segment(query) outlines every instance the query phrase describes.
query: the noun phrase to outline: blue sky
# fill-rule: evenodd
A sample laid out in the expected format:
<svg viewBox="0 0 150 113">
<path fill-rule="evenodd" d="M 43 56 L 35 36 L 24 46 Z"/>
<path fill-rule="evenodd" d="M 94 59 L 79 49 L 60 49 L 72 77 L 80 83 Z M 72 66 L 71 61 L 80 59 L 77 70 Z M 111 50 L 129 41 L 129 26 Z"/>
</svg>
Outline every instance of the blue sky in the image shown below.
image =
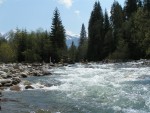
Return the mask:
<svg viewBox="0 0 150 113">
<path fill-rule="evenodd" d="M 25 28 L 29 31 L 34 30 L 34 31 L 38 29 L 39 28 L 50 31 L 54 8 L 55 10 L 56 6 L 59 10 L 62 21 L 67 33 L 70 34 L 79 34 L 80 32 L 82 23 L 84 23 L 86 28 L 88 27 L 88 23 L 90 16 L 94 3 L 97 0 L 0 0 L 0 32 L 3 33 L 7 32 L 12 29 L 15 29 L 16 27 L 21 28 L 19 29 Z M 105 10 L 105 7 L 110 13 L 111 6 L 114 0 L 99 0 L 101 4 L 103 10 Z M 118 2 L 122 5 L 123 5 L 125 0 L 118 0 Z"/>
</svg>

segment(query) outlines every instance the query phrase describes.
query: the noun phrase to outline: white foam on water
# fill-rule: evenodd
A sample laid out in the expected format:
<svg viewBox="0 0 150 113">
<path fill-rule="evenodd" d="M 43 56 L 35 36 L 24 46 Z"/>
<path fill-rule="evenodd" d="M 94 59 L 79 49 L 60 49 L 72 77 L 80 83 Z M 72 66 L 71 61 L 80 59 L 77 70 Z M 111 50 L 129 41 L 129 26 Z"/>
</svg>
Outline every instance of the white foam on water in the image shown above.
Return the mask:
<svg viewBox="0 0 150 113">
<path fill-rule="evenodd" d="M 45 85 L 40 82 L 34 83 L 32 85 L 35 89 L 33 90 L 41 90 L 50 91 L 48 90 L 54 91 L 56 90 L 65 93 L 67 97 L 72 99 L 76 101 L 80 100 L 81 101 L 85 104 L 89 104 L 89 106 L 94 105 L 98 108 L 100 106 L 107 106 L 107 107 L 112 109 L 117 112 L 126 113 L 149 113 L 146 111 L 150 111 L 150 97 L 149 99 L 150 91 L 150 67 L 146 66 L 138 66 L 142 64 L 142 62 L 141 62 L 127 62 L 129 63 L 124 63 L 118 64 L 120 63 L 112 64 L 103 64 L 93 63 L 86 65 L 78 64 L 71 66 L 66 66 L 62 68 L 57 68 L 53 69 L 55 80 L 59 80 L 61 84 L 57 85 L 53 85 L 49 87 Z M 25 90 L 25 86 L 22 84 L 20 84 L 22 90 Z M 44 81 L 48 82 L 48 80 L 52 78 L 51 76 Z M 136 108 L 138 109 L 133 109 Z"/>
</svg>

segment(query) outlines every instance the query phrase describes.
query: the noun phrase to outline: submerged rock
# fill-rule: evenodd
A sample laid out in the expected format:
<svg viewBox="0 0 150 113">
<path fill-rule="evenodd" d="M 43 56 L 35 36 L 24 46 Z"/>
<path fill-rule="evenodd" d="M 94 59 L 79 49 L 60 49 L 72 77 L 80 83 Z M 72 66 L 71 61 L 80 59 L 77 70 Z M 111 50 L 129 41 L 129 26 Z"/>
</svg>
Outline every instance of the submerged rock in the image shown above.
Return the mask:
<svg viewBox="0 0 150 113">
<path fill-rule="evenodd" d="M 17 85 L 14 85 L 10 87 L 10 90 L 15 91 L 20 91 L 21 89 L 21 87 Z"/>
</svg>

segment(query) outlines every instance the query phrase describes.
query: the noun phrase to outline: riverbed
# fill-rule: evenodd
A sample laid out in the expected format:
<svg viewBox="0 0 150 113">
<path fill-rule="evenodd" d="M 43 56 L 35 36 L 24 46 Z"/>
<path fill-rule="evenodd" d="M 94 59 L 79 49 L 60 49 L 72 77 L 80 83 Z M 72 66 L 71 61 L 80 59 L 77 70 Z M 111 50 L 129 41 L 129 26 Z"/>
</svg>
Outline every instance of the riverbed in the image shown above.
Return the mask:
<svg viewBox="0 0 150 113">
<path fill-rule="evenodd" d="M 3 98 L 7 101 L 1 102 L 1 112 L 4 113 L 149 113 L 150 111 L 150 66 L 143 64 L 143 62 L 137 61 L 138 62 L 114 63 L 109 63 L 105 64 L 101 63 L 95 63 L 81 64 L 79 63 L 71 65 L 61 67 L 53 68 L 51 69 L 52 75 L 46 76 L 36 77 L 32 77 L 24 78 L 25 81 L 31 82 L 34 89 L 30 89 L 28 90 L 24 89 L 22 82 L 19 84 L 22 90 L 18 92 L 7 90 L 3 91 Z"/>
</svg>

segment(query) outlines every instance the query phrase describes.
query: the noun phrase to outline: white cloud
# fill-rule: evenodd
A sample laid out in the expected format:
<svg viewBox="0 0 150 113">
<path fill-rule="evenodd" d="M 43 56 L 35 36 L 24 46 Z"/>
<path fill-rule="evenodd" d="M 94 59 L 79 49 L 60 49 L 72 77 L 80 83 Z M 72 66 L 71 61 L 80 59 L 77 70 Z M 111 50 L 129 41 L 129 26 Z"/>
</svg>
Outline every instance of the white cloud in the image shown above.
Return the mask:
<svg viewBox="0 0 150 113">
<path fill-rule="evenodd" d="M 80 11 L 79 10 L 75 10 L 74 13 L 78 16 L 80 16 Z"/>
<path fill-rule="evenodd" d="M 59 3 L 66 6 L 68 8 L 70 8 L 72 6 L 73 2 L 73 0 L 58 0 Z"/>
</svg>

